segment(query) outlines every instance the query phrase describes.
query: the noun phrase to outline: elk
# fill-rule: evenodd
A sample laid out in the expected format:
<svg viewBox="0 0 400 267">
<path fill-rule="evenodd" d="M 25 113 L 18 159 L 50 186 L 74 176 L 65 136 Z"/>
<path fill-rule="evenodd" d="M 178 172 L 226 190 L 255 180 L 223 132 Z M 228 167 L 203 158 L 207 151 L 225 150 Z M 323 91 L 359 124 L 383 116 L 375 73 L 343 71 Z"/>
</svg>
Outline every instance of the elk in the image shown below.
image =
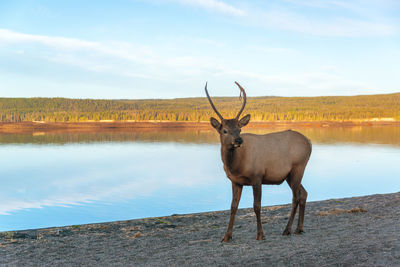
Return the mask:
<svg viewBox="0 0 400 267">
<path fill-rule="evenodd" d="M 250 120 L 250 114 L 239 119 L 246 105 L 246 92 L 238 82 L 235 82 L 239 88 L 243 97 L 243 103 L 241 108 L 236 117 L 232 119 L 224 119 L 218 111 L 209 96 L 206 82 L 205 89 L 208 100 L 212 108 L 221 120 L 219 121 L 213 117 L 210 118 L 210 124 L 219 132 L 221 147 L 221 156 L 225 172 L 232 184 L 232 198 L 229 223 L 227 230 L 221 242 L 229 242 L 232 238 L 234 221 L 241 195 L 243 186 L 252 186 L 253 190 L 254 202 L 253 206 L 257 222 L 257 240 L 264 240 L 264 235 L 260 216 L 261 206 L 262 184 L 281 184 L 286 180 L 292 191 L 293 196 L 290 217 L 282 235 L 290 235 L 293 222 L 299 205 L 299 212 L 298 225 L 294 233 L 299 234 L 304 233 L 304 218 L 307 193 L 301 183 L 305 169 L 312 151 L 312 146 L 310 140 L 299 132 L 289 130 L 261 135 L 247 133 L 241 134 L 241 128 L 247 125 Z"/>
</svg>

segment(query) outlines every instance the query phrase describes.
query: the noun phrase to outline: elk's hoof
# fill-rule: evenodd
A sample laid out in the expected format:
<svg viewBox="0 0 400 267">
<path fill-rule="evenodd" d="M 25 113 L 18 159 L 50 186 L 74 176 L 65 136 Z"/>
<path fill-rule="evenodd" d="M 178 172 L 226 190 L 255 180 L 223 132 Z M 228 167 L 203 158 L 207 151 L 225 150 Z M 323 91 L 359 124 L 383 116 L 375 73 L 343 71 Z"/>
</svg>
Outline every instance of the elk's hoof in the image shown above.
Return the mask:
<svg viewBox="0 0 400 267">
<path fill-rule="evenodd" d="M 286 236 L 291 235 L 291 231 L 287 229 L 285 229 L 282 234 L 284 236 Z"/>
<path fill-rule="evenodd" d="M 294 234 L 298 235 L 304 233 L 304 230 L 300 229 L 296 229 L 294 233 Z"/>
<path fill-rule="evenodd" d="M 225 234 L 225 235 L 221 241 L 222 242 L 229 242 L 232 238 L 232 236 L 228 234 Z"/>
<path fill-rule="evenodd" d="M 264 240 L 265 238 L 263 233 L 259 234 L 257 234 L 257 236 L 256 240 Z"/>
</svg>

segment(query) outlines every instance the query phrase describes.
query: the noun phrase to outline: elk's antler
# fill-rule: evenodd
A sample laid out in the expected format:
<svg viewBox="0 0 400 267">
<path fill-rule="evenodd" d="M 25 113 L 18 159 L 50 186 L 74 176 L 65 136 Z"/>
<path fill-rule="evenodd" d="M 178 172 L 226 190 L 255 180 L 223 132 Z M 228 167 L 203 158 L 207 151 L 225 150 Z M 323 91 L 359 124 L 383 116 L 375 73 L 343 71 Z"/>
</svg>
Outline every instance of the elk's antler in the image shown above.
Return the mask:
<svg viewBox="0 0 400 267">
<path fill-rule="evenodd" d="M 207 87 L 207 83 L 206 81 L 205 90 L 206 94 L 210 104 L 217 115 L 218 115 L 221 120 L 223 120 L 223 119 L 222 115 L 218 112 L 211 99 L 208 93 Z"/>
<path fill-rule="evenodd" d="M 241 95 L 243 95 L 243 104 L 239 112 L 236 117 L 236 119 L 239 119 L 240 116 L 245 107 L 247 98 L 246 97 L 246 93 L 245 91 L 239 83 L 235 81 L 235 83 L 239 88 L 241 92 Z"/>
</svg>

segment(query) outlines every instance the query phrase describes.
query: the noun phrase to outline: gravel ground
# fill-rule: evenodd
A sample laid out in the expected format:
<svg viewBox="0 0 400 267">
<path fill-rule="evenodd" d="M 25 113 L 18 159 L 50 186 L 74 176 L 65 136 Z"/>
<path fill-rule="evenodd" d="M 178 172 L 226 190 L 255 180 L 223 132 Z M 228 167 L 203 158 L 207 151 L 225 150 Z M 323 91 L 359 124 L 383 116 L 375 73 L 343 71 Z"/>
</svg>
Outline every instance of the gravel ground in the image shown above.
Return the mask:
<svg viewBox="0 0 400 267">
<path fill-rule="evenodd" d="M 284 236 L 280 235 L 286 225 L 290 209 L 289 205 L 262 207 L 262 221 L 266 240 L 256 241 L 256 220 L 252 209 L 242 209 L 238 211 L 233 234 L 233 240 L 229 243 L 221 243 L 229 218 L 229 211 L 183 215 L 96 224 L 0 233 L 0 266 L 113 266 L 166 266 L 199 265 L 246 266 L 250 265 L 261 266 L 271 265 L 276 266 L 400 266 L 400 193 L 311 202 L 307 204 L 305 222 L 305 233 L 301 235 Z"/>
</svg>

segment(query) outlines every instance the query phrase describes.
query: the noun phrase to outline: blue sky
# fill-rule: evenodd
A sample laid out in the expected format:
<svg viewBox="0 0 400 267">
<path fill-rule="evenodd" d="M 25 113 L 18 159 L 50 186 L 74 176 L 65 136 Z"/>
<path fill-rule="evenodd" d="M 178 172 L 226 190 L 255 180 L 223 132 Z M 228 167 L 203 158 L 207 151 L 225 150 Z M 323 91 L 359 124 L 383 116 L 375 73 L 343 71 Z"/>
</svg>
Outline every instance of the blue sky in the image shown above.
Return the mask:
<svg viewBox="0 0 400 267">
<path fill-rule="evenodd" d="M 0 5 L 0 97 L 54 97 L 131 99 L 136 98 L 167 98 L 203 96 L 205 80 L 209 82 L 210 94 L 215 95 L 238 95 L 238 91 L 233 82 L 238 81 L 245 87 L 249 96 L 279 95 L 284 96 L 347 95 L 400 92 L 400 2 L 388 0 L 275 0 L 266 1 L 170 0 L 56 1 L 13 1 L 1 0 Z"/>
</svg>

